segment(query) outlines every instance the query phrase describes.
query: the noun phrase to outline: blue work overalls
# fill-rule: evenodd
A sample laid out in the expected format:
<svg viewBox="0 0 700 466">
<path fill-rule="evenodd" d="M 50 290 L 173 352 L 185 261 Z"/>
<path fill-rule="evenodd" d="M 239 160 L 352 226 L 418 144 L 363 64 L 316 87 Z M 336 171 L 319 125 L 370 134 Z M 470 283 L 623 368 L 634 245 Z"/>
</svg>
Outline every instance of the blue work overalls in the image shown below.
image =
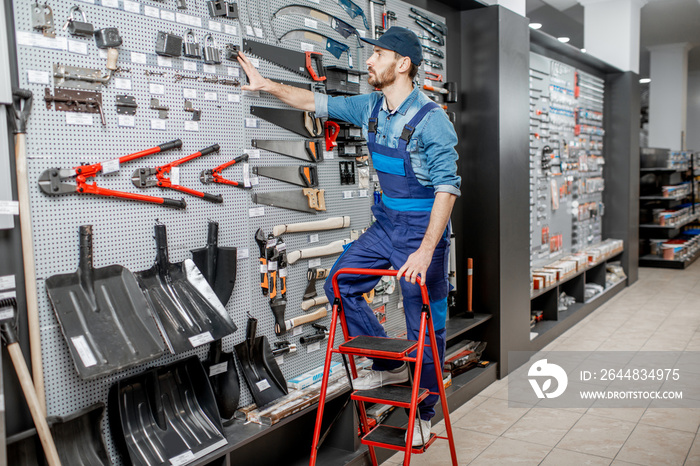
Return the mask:
<svg viewBox="0 0 700 466">
<path fill-rule="evenodd" d="M 404 128 L 396 149 L 376 143 L 378 116 L 382 102 L 381 98 L 375 106 L 369 120 L 367 145 L 383 191 L 382 202 L 372 207 L 376 221 L 368 230 L 349 246 L 333 266 L 330 277 L 340 268 L 393 268 L 398 270 L 420 246 L 428 226 L 435 196 L 434 189 L 421 185 L 414 174 L 407 146 L 416 126 L 428 112 L 439 107 L 434 103 L 429 103 L 422 107 Z M 342 275 L 338 279 L 346 322 L 351 336 L 364 335 L 386 337 L 386 332 L 364 299 L 363 294 L 373 289 L 381 277 Z M 449 239 L 449 226 L 435 249 L 432 261 L 427 273 L 426 282 L 430 297 L 431 311 L 439 352 L 439 362 L 437 369 L 441 375 L 444 361 L 445 339 L 445 321 L 447 312 Z M 401 286 L 408 339 L 417 340 L 420 324 L 422 302 L 419 285 L 406 282 L 403 278 L 399 281 Z M 426 330 L 426 342 L 420 386 L 437 393 L 438 389 L 432 352 Z M 431 395 L 419 405 L 421 419 L 430 420 L 435 414 L 434 407 L 438 400 L 437 395 Z M 401 361 L 374 359 L 373 370 L 389 370 L 401 366 Z M 329 300 L 333 301 L 332 280 L 327 279 L 324 288 Z"/>
</svg>

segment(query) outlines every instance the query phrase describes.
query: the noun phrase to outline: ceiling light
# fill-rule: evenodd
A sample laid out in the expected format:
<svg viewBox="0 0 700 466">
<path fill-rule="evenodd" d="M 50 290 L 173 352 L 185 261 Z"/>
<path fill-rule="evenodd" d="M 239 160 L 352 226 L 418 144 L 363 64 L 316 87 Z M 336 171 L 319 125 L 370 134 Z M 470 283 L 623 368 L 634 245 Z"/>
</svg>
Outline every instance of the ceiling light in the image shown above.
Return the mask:
<svg viewBox="0 0 700 466">
<path fill-rule="evenodd" d="M 542 24 L 540 23 L 531 23 L 530 22 L 529 27 L 536 30 L 541 28 L 542 26 Z"/>
<path fill-rule="evenodd" d="M 642 84 L 646 84 L 651 82 L 651 79 L 649 78 L 641 78 L 640 80 L 639 78 L 639 83 Z"/>
<path fill-rule="evenodd" d="M 563 43 L 568 43 L 570 40 L 570 38 L 568 37 L 558 37 L 557 40 Z"/>
</svg>

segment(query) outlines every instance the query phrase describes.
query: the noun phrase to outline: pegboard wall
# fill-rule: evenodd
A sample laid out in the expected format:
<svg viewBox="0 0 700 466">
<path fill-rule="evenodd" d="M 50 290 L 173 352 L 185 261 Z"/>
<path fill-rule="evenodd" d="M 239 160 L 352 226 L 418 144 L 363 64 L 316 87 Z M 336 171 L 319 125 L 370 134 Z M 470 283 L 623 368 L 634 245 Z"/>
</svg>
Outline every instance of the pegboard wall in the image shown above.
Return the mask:
<svg viewBox="0 0 700 466">
<path fill-rule="evenodd" d="M 604 188 L 603 173 L 603 135 L 604 80 L 566 64 L 531 52 L 530 57 L 530 143 L 531 267 L 536 268 L 550 263 L 559 257 L 580 251 L 588 246 L 602 241 L 602 218 L 604 214 L 603 193 Z"/>
<path fill-rule="evenodd" d="M 296 50 L 323 52 L 323 65 L 350 66 L 348 52 L 335 59 L 321 44 L 292 40 L 279 44 L 276 37 L 291 29 L 311 29 L 348 45 L 353 68 L 365 71 L 372 46 L 359 47 L 355 36 L 345 39 L 327 25 L 298 15 L 272 18 L 273 13 L 289 3 L 280 1 L 238 1 L 239 19 L 211 18 L 204 0 L 186 0 L 187 9 L 178 9 L 175 0 L 154 1 L 112 0 L 48 0 L 55 22 L 55 38 L 47 37 L 32 28 L 32 3 L 13 0 L 20 87 L 33 91 L 34 103 L 28 126 L 29 181 L 39 297 L 40 325 L 48 415 L 65 415 L 100 401 L 106 402 L 109 387 L 118 380 L 195 354 L 204 360 L 208 345 L 91 381 L 80 380 L 45 292 L 44 282 L 47 277 L 77 270 L 79 225 L 93 224 L 95 268 L 118 263 L 135 272 L 150 268 L 155 258 L 154 226 L 158 220 L 166 225 L 171 263 L 190 258 L 190 250 L 205 246 L 208 220 L 219 222 L 219 245 L 239 247 L 238 270 L 234 292 L 226 307 L 239 330 L 223 339 L 224 351 L 233 351 L 233 345 L 244 340 L 248 313 L 258 319 L 258 335 L 265 334 L 271 342 L 287 340 L 298 345 L 298 352 L 285 355 L 280 367 L 287 380 L 323 364 L 324 349 L 309 353 L 292 331 L 277 338 L 268 298 L 261 294 L 259 283 L 258 247 L 253 237 L 258 227 L 269 233 L 274 225 L 309 221 L 344 215 L 351 216 L 351 228 L 319 232 L 316 238 L 304 233 L 282 235 L 289 251 L 322 245 L 351 236 L 351 230 L 362 230 L 370 224 L 374 171 L 367 189 L 359 189 L 359 184 L 340 186 L 338 160 L 337 151 L 325 152 L 324 161 L 318 164 L 319 188 L 324 189 L 327 211 L 314 215 L 254 204 L 248 191 L 220 184 L 203 185 L 199 179 L 201 170 L 211 169 L 247 152 L 250 156 L 249 164 L 237 164 L 223 172 L 225 177 L 239 182 L 250 176 L 254 193 L 301 189 L 279 181 L 250 175 L 250 167 L 276 165 L 298 166 L 304 162 L 269 152 L 252 149 L 250 139 L 301 139 L 294 134 L 250 114 L 250 106 L 288 108 L 270 95 L 244 92 L 233 81 L 246 82 L 237 62 L 224 60 L 224 44 L 242 45 L 243 37 Z M 180 192 L 155 187 L 142 190 L 131 184 L 131 173 L 138 168 L 161 166 L 216 143 L 221 150 L 195 159 L 179 167 L 179 185 L 223 196 L 223 205 L 187 195 L 185 211 L 153 204 L 91 195 L 47 195 L 40 191 L 36 180 L 48 168 L 71 169 L 80 165 L 108 161 L 176 139 L 182 139 L 182 148 L 125 162 L 116 173 L 99 174 L 93 181 L 103 188 L 177 199 L 184 198 Z M 116 26 L 124 42 L 119 49 L 118 70 L 101 90 L 105 125 L 98 114 L 63 112 L 43 101 L 46 87 L 54 94 L 54 64 L 105 70 L 106 53 L 96 48 L 94 39 L 70 36 L 63 27 L 76 4 L 96 29 Z M 161 57 L 155 54 L 156 35 L 160 30 L 182 36 L 191 29 L 202 46 L 204 34 L 211 34 L 223 57 L 220 65 L 205 65 L 201 59 Z M 302 260 L 288 267 L 286 319 L 305 314 L 301 307 L 309 261 Z M 398 288 L 391 296 L 376 297 L 372 307 L 386 306 L 389 336 L 401 335 L 405 329 Z M 351 18 L 335 0 L 298 1 L 343 19 L 368 36 L 361 17 Z M 387 0 L 385 9 L 397 15 L 393 24 L 408 27 L 425 36 L 409 16 L 411 6 L 398 0 Z M 260 58 L 256 63 L 262 76 L 299 82 L 305 79 Z M 133 118 L 116 114 L 116 95 L 134 96 L 138 105 Z M 443 65 L 441 70 L 425 65 L 417 79 L 422 85 L 425 70 L 445 74 L 446 60 L 426 54 L 426 58 Z M 119 464 L 106 418 L 102 426 L 112 462 Z M 167 120 L 149 107 L 153 97 L 169 108 Z M 197 122 L 185 108 L 185 99 L 202 112 Z M 253 401 L 242 380 L 241 407 Z M 320 258 L 320 267 L 331 268 L 337 256 Z M 381 25 L 381 8 L 374 4 L 376 25 Z M 370 2 L 358 1 L 359 5 L 370 18 Z M 424 44 L 445 53 L 445 47 L 428 41 Z M 366 93 L 372 90 L 363 77 L 360 92 Z M 311 325 L 304 325 L 301 335 L 312 333 Z M 329 317 L 317 322 L 329 326 Z M 316 284 L 321 296 L 323 280 Z"/>
</svg>

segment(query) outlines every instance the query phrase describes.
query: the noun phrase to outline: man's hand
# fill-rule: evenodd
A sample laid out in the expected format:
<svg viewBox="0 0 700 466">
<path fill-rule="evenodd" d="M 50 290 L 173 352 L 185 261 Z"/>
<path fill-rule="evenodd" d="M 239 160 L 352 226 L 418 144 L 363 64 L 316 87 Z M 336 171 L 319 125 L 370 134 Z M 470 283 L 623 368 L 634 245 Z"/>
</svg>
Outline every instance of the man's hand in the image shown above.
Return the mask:
<svg viewBox="0 0 700 466">
<path fill-rule="evenodd" d="M 405 273 L 405 279 L 414 285 L 416 282 L 416 277 L 420 275 L 422 284 L 426 282 L 427 272 L 432 260 L 433 252 L 426 247 L 422 246 L 409 256 L 403 266 L 397 271 L 397 280 L 401 278 Z"/>
<path fill-rule="evenodd" d="M 255 91 L 264 90 L 267 84 L 268 80 L 260 75 L 260 74 L 247 57 L 239 50 L 237 59 L 241 67 L 248 78 L 249 84 L 241 87 L 242 90 L 251 91 Z"/>
</svg>

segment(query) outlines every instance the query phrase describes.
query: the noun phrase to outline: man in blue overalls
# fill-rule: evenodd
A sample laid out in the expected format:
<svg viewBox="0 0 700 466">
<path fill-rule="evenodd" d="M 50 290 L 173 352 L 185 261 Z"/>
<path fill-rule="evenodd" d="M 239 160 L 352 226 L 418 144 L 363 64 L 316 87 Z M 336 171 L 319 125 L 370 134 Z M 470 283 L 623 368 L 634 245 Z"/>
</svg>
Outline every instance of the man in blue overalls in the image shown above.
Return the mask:
<svg viewBox="0 0 700 466">
<path fill-rule="evenodd" d="M 430 347 L 426 345 L 420 386 L 438 393 L 435 371 L 441 373 L 444 357 L 448 286 L 449 218 L 460 187 L 460 178 L 457 174 L 456 133 L 445 112 L 416 87 L 413 82 L 422 60 L 422 48 L 417 36 L 408 29 L 393 26 L 377 40 L 362 39 L 374 46 L 374 52 L 367 62 L 369 84 L 382 92 L 349 97 L 332 97 L 276 83 L 262 77 L 243 54 L 239 54 L 239 61 L 249 80 L 244 90 L 262 90 L 299 109 L 315 112 L 318 117 L 329 117 L 350 122 L 362 128 L 383 193 L 381 202 L 371 208 L 377 221 L 345 250 L 334 266 L 331 275 L 340 268 L 398 268 L 397 279 L 403 276 L 405 281 L 400 280 L 408 338 L 417 341 L 422 303 L 417 276 L 426 281 L 439 351 L 439 361 L 436 365 Z M 384 329 L 363 298 L 363 294 L 373 289 L 381 277 L 344 275 L 338 280 L 343 298 L 343 308 L 350 335 L 386 336 Z M 361 390 L 407 381 L 409 367 L 400 361 L 375 359 L 370 375 L 354 382 L 354 388 Z M 420 422 L 416 422 L 413 438 L 414 447 L 422 444 L 422 438 L 428 439 L 437 396 L 431 395 L 419 404 Z M 331 279 L 325 283 L 326 295 L 333 301 Z"/>
</svg>

